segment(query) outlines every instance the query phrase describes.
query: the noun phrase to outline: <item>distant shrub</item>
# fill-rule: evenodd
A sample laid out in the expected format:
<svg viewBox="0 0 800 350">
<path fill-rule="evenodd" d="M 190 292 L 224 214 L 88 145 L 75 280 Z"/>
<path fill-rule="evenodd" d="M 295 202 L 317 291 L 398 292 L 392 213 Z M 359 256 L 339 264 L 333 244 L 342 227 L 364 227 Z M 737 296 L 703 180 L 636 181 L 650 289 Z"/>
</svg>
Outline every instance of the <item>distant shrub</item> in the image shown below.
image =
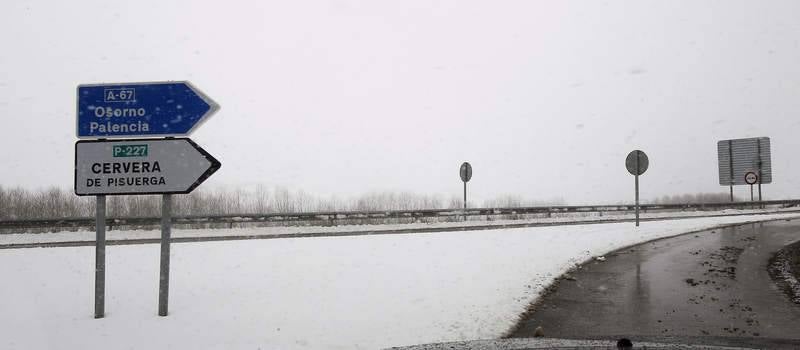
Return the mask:
<svg viewBox="0 0 800 350">
<path fill-rule="evenodd" d="M 703 193 L 685 194 L 669 196 L 669 195 L 658 198 L 652 204 L 685 204 L 708 203 L 713 203 L 730 202 L 730 193 L 720 192 L 722 193 Z M 739 197 L 734 197 L 734 201 L 741 201 Z"/>
</svg>

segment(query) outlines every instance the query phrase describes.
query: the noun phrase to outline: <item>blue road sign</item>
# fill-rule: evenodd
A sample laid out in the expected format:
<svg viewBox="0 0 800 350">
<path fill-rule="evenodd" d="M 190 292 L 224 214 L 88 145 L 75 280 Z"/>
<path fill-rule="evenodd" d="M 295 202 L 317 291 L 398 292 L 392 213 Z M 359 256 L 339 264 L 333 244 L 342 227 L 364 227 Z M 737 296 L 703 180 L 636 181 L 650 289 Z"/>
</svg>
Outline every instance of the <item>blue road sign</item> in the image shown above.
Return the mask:
<svg viewBox="0 0 800 350">
<path fill-rule="evenodd" d="M 78 85 L 77 138 L 93 138 L 146 137 L 185 136 L 190 134 L 194 128 L 217 111 L 219 107 L 216 103 L 186 81 L 173 82 L 123 83 L 88 85 Z"/>
</svg>

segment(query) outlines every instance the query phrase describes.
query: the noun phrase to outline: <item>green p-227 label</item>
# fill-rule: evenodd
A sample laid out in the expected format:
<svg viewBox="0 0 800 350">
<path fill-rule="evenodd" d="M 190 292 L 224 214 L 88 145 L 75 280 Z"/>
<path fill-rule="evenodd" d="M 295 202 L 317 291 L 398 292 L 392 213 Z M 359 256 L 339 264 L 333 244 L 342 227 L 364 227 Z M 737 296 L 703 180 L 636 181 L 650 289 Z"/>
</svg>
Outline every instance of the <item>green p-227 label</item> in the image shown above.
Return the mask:
<svg viewBox="0 0 800 350">
<path fill-rule="evenodd" d="M 112 152 L 114 157 L 144 157 L 148 156 L 148 145 L 114 145 Z"/>
</svg>

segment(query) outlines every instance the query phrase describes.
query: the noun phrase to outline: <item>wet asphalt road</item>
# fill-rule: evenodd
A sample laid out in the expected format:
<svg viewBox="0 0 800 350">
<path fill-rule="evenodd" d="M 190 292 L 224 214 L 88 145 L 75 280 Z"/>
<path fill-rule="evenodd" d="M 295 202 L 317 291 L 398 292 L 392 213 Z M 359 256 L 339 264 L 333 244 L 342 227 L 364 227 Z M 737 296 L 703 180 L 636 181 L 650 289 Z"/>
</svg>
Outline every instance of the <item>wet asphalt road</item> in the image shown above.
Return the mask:
<svg viewBox="0 0 800 350">
<path fill-rule="evenodd" d="M 611 335 L 692 338 L 742 337 L 763 338 L 800 338 L 800 305 L 794 304 L 772 282 L 766 268 L 771 255 L 782 247 L 800 239 L 800 221 L 755 224 L 708 231 L 655 241 L 609 254 L 604 262 L 594 261 L 571 273 L 575 280 L 562 279 L 552 293 L 544 297 L 512 337 L 532 337 L 535 327 L 542 326 L 546 337 L 577 338 L 605 338 Z"/>
</svg>

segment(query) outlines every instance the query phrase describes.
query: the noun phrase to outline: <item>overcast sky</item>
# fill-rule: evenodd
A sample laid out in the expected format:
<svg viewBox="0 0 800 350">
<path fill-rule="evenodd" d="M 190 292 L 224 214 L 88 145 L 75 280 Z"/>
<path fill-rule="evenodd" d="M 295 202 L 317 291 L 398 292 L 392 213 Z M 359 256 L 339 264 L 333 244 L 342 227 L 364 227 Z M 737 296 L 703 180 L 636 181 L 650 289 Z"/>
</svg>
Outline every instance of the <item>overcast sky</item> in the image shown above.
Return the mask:
<svg viewBox="0 0 800 350">
<path fill-rule="evenodd" d="M 767 199 L 800 197 L 800 165 L 796 160 L 800 144 L 800 1 L 464 1 L 35 1 L 5 0 L 0 5 L 0 113 L 2 120 L 0 185 L 33 188 L 54 185 L 72 189 L 77 85 L 87 83 L 189 80 L 221 105 L 221 110 L 190 136 L 224 164 L 202 187 L 281 186 L 317 194 L 349 196 L 374 191 L 411 191 L 419 193 L 460 194 L 459 165 L 468 160 L 475 168 L 469 191 L 478 199 L 513 193 L 530 199 L 562 198 L 572 204 L 633 201 L 633 179 L 623 167 L 626 154 L 637 147 L 650 155 L 651 167 L 641 179 L 643 198 L 693 192 L 728 192 L 718 182 L 716 143 L 720 139 L 766 136 L 772 140 L 773 184 L 763 187 Z M 745 186 L 736 189 L 744 197 Z"/>
</svg>

